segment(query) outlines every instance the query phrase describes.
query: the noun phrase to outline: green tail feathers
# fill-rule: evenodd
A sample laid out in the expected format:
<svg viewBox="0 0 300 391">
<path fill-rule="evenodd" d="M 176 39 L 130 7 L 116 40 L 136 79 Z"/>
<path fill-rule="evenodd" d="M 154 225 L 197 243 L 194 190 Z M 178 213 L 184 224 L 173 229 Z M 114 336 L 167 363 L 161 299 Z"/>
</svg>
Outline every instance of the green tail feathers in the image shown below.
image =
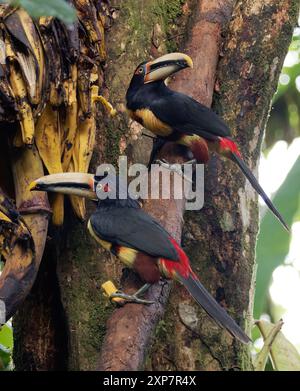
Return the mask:
<svg viewBox="0 0 300 391">
<path fill-rule="evenodd" d="M 184 285 L 189 292 L 196 301 L 219 326 L 226 329 L 231 335 L 235 337 L 242 342 L 246 344 L 252 341 L 245 333 L 237 324 L 217 302 L 211 295 L 204 287 L 197 278 L 191 274 L 188 278 L 179 277 L 180 282 Z"/>
</svg>

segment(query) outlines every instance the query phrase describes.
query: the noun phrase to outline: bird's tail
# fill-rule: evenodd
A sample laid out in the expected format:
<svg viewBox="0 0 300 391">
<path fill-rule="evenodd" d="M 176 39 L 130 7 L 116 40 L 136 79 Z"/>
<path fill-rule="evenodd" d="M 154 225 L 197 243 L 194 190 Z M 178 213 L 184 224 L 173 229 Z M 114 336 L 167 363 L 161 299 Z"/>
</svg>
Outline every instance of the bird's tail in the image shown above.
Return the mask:
<svg viewBox="0 0 300 391">
<path fill-rule="evenodd" d="M 247 178 L 253 187 L 260 196 L 261 196 L 268 207 L 272 212 L 278 219 L 288 232 L 290 230 L 288 226 L 281 215 L 267 195 L 264 191 L 251 171 L 247 166 L 238 153 L 232 151 L 231 154 L 231 160 L 235 162 Z"/>
<path fill-rule="evenodd" d="M 217 302 L 204 287 L 200 282 L 196 275 L 192 271 L 188 277 L 183 277 L 177 274 L 177 277 L 179 280 L 185 287 L 196 301 L 219 326 L 226 329 L 230 334 L 238 339 L 242 342 L 246 344 L 252 341 L 245 333 L 237 324 Z"/>
</svg>

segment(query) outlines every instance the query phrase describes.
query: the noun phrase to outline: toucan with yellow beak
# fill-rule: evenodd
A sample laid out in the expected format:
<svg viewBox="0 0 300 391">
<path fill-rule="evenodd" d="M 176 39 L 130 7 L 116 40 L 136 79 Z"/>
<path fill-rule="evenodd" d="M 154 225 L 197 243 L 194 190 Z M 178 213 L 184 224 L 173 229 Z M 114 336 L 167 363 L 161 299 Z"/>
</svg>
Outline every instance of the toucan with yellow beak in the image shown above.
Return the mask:
<svg viewBox="0 0 300 391">
<path fill-rule="evenodd" d="M 180 246 L 168 232 L 153 218 L 142 209 L 139 201 L 128 194 L 128 189 L 123 187 L 122 193 L 128 196 L 119 197 L 120 189 L 124 184 L 118 177 L 114 181 L 107 176 L 76 173 L 63 173 L 42 177 L 31 184 L 30 189 L 34 191 L 48 191 L 83 196 L 92 199 L 98 198 L 97 208 L 90 217 L 87 227 L 92 237 L 102 246 L 117 256 L 127 266 L 134 270 L 145 284 L 135 295 L 127 295 L 121 292 L 114 293 L 111 297 L 123 299 L 139 303 L 151 304 L 152 302 L 140 299 L 139 295 L 145 292 L 150 285 L 159 281 L 161 277 L 176 280 L 182 283 L 196 301 L 219 326 L 226 329 L 230 334 L 244 343 L 250 343 L 250 339 L 246 334 L 203 286 L 191 268 L 188 257 Z"/>
<path fill-rule="evenodd" d="M 192 59 L 187 55 L 180 53 L 170 53 L 151 61 L 141 63 L 135 70 L 126 95 L 126 103 L 128 112 L 131 118 L 141 124 L 155 134 L 160 140 L 176 142 L 190 148 L 196 160 L 200 163 L 207 163 L 209 159 L 209 152 L 214 151 L 236 163 L 257 192 L 263 199 L 268 207 L 289 232 L 289 228 L 280 214 L 262 188 L 253 174 L 242 159 L 237 144 L 232 140 L 230 130 L 224 121 L 213 111 L 187 95 L 169 89 L 165 83 L 166 79 L 173 74 L 185 68 L 193 67 Z M 152 152 L 150 164 L 158 150 L 162 146 L 163 142 L 157 142 Z"/>
</svg>

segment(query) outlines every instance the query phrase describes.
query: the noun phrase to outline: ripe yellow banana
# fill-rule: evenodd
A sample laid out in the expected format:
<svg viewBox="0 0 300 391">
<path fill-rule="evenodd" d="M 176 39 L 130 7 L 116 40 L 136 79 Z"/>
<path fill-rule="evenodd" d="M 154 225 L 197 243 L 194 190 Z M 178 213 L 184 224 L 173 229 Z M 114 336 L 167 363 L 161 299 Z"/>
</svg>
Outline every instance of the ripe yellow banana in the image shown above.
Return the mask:
<svg viewBox="0 0 300 391">
<path fill-rule="evenodd" d="M 77 94 L 77 65 L 72 63 L 71 68 L 71 76 L 68 80 L 64 82 L 64 86 L 66 97 L 67 108 L 66 109 L 66 120 L 65 120 L 63 136 L 64 146 L 62 160 L 62 165 L 63 171 L 67 171 L 72 156 L 77 127 L 77 114 L 78 108 L 76 92 Z"/>
<path fill-rule="evenodd" d="M 10 41 L 7 39 L 5 40 L 6 48 L 6 53 L 9 63 L 9 79 L 11 87 L 14 93 L 15 98 L 19 113 L 22 136 L 22 140 L 24 144 L 33 144 L 34 136 L 34 132 L 35 128 L 32 110 L 27 98 L 27 92 L 26 85 L 23 78 L 14 52 L 12 49 Z"/>
<path fill-rule="evenodd" d="M 103 97 L 98 95 L 99 86 L 91 85 L 89 91 L 90 102 L 85 106 L 91 108 L 91 112 L 84 118 L 82 114 L 83 119 L 79 123 L 78 129 L 74 146 L 71 164 L 68 171 L 82 172 L 84 173 L 88 172 L 90 162 L 92 157 L 95 140 L 96 130 L 96 123 L 95 112 L 96 108 L 95 103 L 100 101 L 111 115 L 115 115 L 116 111 L 108 101 Z M 72 206 L 76 215 L 82 220 L 84 220 L 86 211 L 85 205 L 85 201 L 82 197 L 70 196 Z M 85 101 L 81 98 L 81 94 L 85 92 L 81 90 L 79 93 L 80 102 Z"/>
<path fill-rule="evenodd" d="M 27 92 L 25 84 L 22 75 L 15 62 L 10 62 L 10 82 L 16 98 L 16 101 L 19 112 L 22 137 L 23 143 L 29 145 L 33 144 L 34 139 L 34 135 L 35 129 L 33 115 L 31 107 L 27 99 Z"/>
<path fill-rule="evenodd" d="M 86 214 L 86 210 L 85 199 L 82 197 L 75 196 L 71 195 L 70 197 L 70 201 L 75 214 L 80 220 L 84 221 Z M 71 172 L 78 172 L 76 168 L 75 169 L 74 159 L 73 161 L 74 152 L 71 160 L 68 171 Z"/>
<path fill-rule="evenodd" d="M 15 54 L 15 58 L 19 64 L 21 73 L 25 82 L 29 100 L 34 105 L 40 105 L 39 109 L 41 108 L 43 97 L 42 92 L 45 70 L 44 53 L 40 36 L 33 20 L 24 9 L 20 8 L 15 10 L 3 20 L 14 43 L 13 48 Z M 19 49 L 20 46 L 22 50 Z"/>
<path fill-rule="evenodd" d="M 78 134 L 77 134 L 71 162 L 70 171 L 78 172 L 82 172 L 86 173 L 88 170 L 93 151 L 94 144 L 95 140 L 96 126 L 94 115 L 89 116 L 91 117 L 85 119 L 79 123 Z M 84 220 L 86 211 L 84 198 L 74 196 L 70 196 L 71 201 L 74 211 L 78 217 L 82 220 Z"/>
<path fill-rule="evenodd" d="M 61 134 L 58 110 L 51 107 L 50 104 L 47 104 L 36 124 L 35 137 L 37 147 L 40 155 L 50 175 L 51 174 L 59 173 L 63 171 L 61 161 L 61 141 L 60 143 Z M 53 225 L 62 225 L 64 217 L 64 196 L 61 194 L 54 194 L 51 200 L 51 205 L 53 213 L 52 218 Z"/>
<path fill-rule="evenodd" d="M 32 18 L 20 7 L 16 12 L 19 18 L 27 38 L 29 42 L 35 58 L 37 67 L 36 68 L 36 83 L 35 88 L 29 96 L 32 104 L 38 105 L 42 99 L 42 89 L 45 69 L 44 54 L 42 43 L 39 35 L 35 25 Z"/>
<path fill-rule="evenodd" d="M 77 10 L 78 16 L 85 28 L 87 32 L 92 47 L 96 48 L 96 52 L 95 54 L 98 58 L 99 61 L 104 61 L 106 57 L 104 38 L 104 29 L 101 22 L 99 21 L 99 17 L 96 9 L 89 0 L 74 0 L 74 4 Z"/>
<path fill-rule="evenodd" d="M 55 28 L 55 19 L 52 17 L 41 17 L 39 20 L 39 27 L 42 43 L 44 48 L 45 56 L 47 59 L 47 64 L 51 64 L 51 68 L 48 67 L 47 71 L 45 74 L 45 79 L 46 89 L 49 90 L 49 97 L 47 94 L 47 99 L 52 106 L 57 107 L 63 104 L 62 83 L 63 64 L 62 64 L 61 60 L 59 44 L 56 39 L 57 35 Z"/>
</svg>

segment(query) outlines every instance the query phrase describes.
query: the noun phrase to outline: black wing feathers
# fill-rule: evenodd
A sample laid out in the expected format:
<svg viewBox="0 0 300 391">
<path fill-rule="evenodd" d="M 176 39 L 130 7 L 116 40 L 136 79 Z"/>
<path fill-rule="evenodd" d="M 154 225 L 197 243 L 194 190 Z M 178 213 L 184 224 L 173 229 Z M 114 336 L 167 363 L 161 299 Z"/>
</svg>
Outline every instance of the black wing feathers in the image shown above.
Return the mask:
<svg viewBox="0 0 300 391">
<path fill-rule="evenodd" d="M 218 137 L 230 137 L 230 131 L 228 127 L 222 119 L 210 109 L 186 95 L 172 91 L 171 93 L 159 97 L 152 100 L 149 107 L 156 117 L 173 128 L 177 132 L 191 134 L 197 134 L 205 138 L 213 141 Z"/>
<path fill-rule="evenodd" d="M 133 248 L 146 253 L 154 257 L 161 257 L 170 259 L 175 261 L 178 260 L 178 255 L 175 249 L 169 239 L 170 235 L 159 223 L 141 209 L 119 207 L 121 208 L 100 208 L 91 216 L 90 220 L 95 233 L 99 235 L 102 239 L 117 245 Z"/>
</svg>

